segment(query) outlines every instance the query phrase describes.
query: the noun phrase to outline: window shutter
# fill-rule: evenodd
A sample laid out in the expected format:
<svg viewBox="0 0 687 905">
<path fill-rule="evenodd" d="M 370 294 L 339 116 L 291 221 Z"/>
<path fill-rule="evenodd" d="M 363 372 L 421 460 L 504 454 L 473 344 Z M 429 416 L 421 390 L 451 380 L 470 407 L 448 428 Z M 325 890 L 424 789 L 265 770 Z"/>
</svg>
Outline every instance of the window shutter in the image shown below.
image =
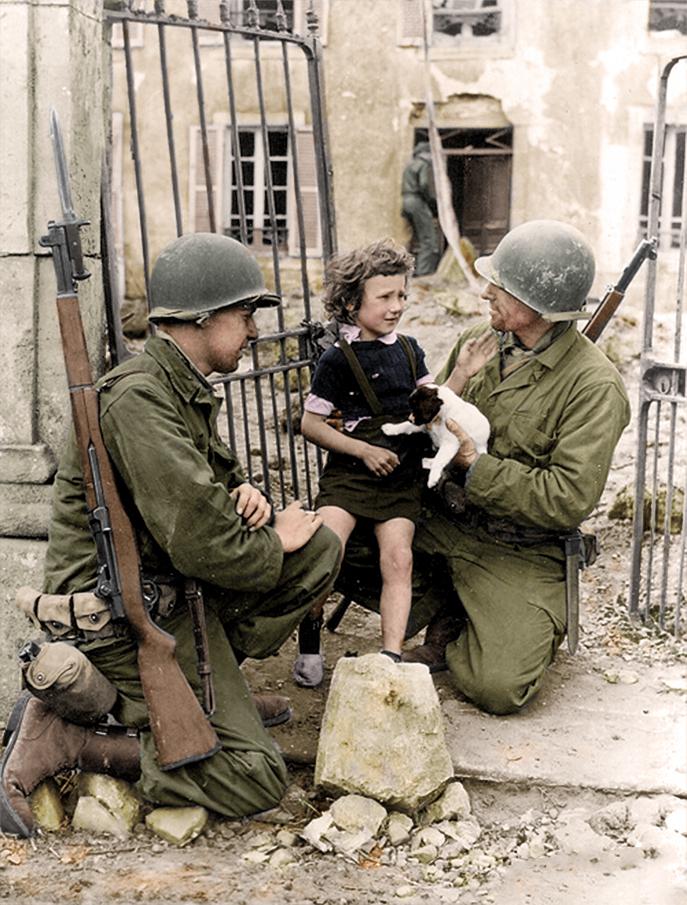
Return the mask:
<svg viewBox="0 0 687 905">
<path fill-rule="evenodd" d="M 194 232 L 211 232 L 202 144 L 202 135 L 200 126 L 191 126 L 189 152 L 189 221 Z M 207 135 L 211 177 L 213 184 L 213 196 L 215 220 L 215 231 L 222 232 L 224 216 L 222 208 L 223 188 L 223 127 L 210 124 L 207 128 Z"/>
<path fill-rule="evenodd" d="M 317 174 L 314 141 L 312 127 L 297 128 L 295 138 L 298 162 L 298 170 L 305 236 L 305 248 L 307 256 L 321 256 L 322 249 L 319 195 L 317 183 Z M 300 239 L 294 179 L 290 178 L 288 221 L 289 226 L 288 243 L 289 256 L 300 256 Z M 291 168 L 294 164 L 294 158 L 291 157 Z"/>
<path fill-rule="evenodd" d="M 401 4 L 399 22 L 399 36 L 398 43 L 401 45 L 409 46 L 421 45 L 423 42 L 423 4 L 424 0 L 401 0 Z"/>
</svg>

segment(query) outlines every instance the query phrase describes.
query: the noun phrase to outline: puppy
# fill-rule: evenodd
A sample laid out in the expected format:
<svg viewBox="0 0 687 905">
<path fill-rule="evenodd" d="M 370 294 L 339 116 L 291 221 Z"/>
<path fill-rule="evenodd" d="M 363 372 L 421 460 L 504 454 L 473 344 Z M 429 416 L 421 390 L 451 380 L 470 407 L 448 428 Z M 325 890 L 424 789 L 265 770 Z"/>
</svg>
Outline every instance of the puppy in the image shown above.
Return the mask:
<svg viewBox="0 0 687 905">
<path fill-rule="evenodd" d="M 428 487 L 434 487 L 440 479 L 443 469 L 452 461 L 460 446 L 460 441 L 446 428 L 446 419 L 453 419 L 470 435 L 478 453 L 486 452 L 490 429 L 489 421 L 474 405 L 465 401 L 446 386 L 437 386 L 433 384 L 426 384 L 413 391 L 409 398 L 411 413 L 410 420 L 399 423 L 385 423 L 382 427 L 382 431 L 389 436 L 415 433 L 423 431 L 428 432 L 437 451 L 436 455 L 431 459 L 423 459 L 423 468 L 429 468 Z"/>
</svg>

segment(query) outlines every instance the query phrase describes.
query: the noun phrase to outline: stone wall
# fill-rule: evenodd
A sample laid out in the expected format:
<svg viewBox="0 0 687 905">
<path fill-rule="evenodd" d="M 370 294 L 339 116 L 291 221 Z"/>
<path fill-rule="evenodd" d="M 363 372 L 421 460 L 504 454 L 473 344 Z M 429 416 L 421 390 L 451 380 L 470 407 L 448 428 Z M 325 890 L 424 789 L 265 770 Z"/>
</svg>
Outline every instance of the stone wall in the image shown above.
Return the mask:
<svg viewBox="0 0 687 905">
<path fill-rule="evenodd" d="M 99 251 L 101 161 L 109 122 L 102 36 L 102 3 L 97 0 L 4 0 L 0 4 L 0 70 L 7 90 L 0 92 L 0 283 L 3 301 L 3 340 L 0 351 L 3 390 L 0 410 L 0 594 L 0 725 L 20 684 L 15 652 L 32 630 L 15 609 L 13 599 L 16 588 L 24 584 L 41 585 L 49 515 L 51 481 L 69 424 L 68 398 L 55 307 L 55 280 L 51 257 L 37 244 L 50 219 L 57 219 L 60 213 L 49 128 L 49 108 L 57 109 L 67 150 L 75 210 L 92 224 L 81 231 L 90 279 L 79 291 L 94 370 L 101 370 L 103 351 L 103 319 Z"/>
</svg>

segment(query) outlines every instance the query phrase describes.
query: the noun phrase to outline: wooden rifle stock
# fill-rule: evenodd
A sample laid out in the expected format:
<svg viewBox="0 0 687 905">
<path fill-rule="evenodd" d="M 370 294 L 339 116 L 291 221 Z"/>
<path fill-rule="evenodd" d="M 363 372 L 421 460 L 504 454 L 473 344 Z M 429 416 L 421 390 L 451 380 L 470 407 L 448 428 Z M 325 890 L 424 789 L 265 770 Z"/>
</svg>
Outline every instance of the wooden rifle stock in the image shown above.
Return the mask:
<svg viewBox="0 0 687 905">
<path fill-rule="evenodd" d="M 89 511 L 93 511 L 97 504 L 91 456 L 97 461 L 102 492 L 109 515 L 112 542 L 115 552 L 124 613 L 138 645 L 138 666 L 160 768 L 168 770 L 209 757 L 219 749 L 219 742 L 175 656 L 176 641 L 172 635 L 162 629 L 150 618 L 142 590 L 137 545 L 132 525 L 124 509 L 116 484 L 113 468 L 101 434 L 97 392 L 93 384 L 77 295 L 60 293 L 57 299 L 58 315 L 77 441 L 81 459 Z"/>
<path fill-rule="evenodd" d="M 593 342 L 597 341 L 605 328 L 619 307 L 632 280 L 647 257 L 652 258 L 656 257 L 657 238 L 645 239 L 641 241 L 618 281 L 614 286 L 609 286 L 594 313 L 581 332 Z"/>
</svg>

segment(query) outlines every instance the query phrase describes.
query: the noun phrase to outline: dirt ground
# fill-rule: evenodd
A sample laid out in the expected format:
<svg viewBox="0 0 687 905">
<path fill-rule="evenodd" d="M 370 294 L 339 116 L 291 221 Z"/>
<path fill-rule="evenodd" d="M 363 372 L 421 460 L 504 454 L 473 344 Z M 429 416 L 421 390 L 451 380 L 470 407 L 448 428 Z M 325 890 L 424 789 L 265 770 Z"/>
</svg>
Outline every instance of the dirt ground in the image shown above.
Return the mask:
<svg viewBox="0 0 687 905">
<path fill-rule="evenodd" d="M 279 691 L 291 698 L 295 719 L 272 732 L 291 766 L 292 782 L 280 812 L 261 819 L 226 821 L 212 818 L 201 836 L 184 848 L 177 848 L 152 835 L 141 823 L 126 841 L 104 836 L 93 838 L 69 829 L 24 842 L 0 837 L 0 897 L 12 903 L 190 903 L 205 902 L 260 905 L 345 905 L 407 901 L 411 903 L 503 903 L 507 905 L 592 905 L 676 905 L 687 902 L 687 884 L 676 853 L 640 847 L 617 835 L 604 850 L 570 852 L 554 842 L 552 832 L 565 809 L 584 808 L 590 813 L 624 797 L 607 791 L 465 781 L 474 814 L 483 832 L 460 868 L 444 863 L 425 864 L 379 849 L 349 857 L 317 852 L 298 836 L 305 824 L 332 803 L 313 787 L 313 767 L 319 727 L 331 674 L 338 657 L 378 650 L 378 618 L 352 605 L 336 634 L 324 633 L 327 678 L 319 690 L 300 689 L 290 678 L 296 638 L 266 663 L 248 663 L 244 669 L 253 691 Z M 599 561 L 584 577 L 583 632 L 578 662 L 586 669 L 630 668 L 638 672 L 658 662 L 673 667 L 687 662 L 687 645 L 668 633 L 630 619 L 626 614 L 631 523 L 609 519 L 608 511 L 620 488 L 632 482 L 635 451 L 632 428 L 621 442 L 605 496 L 589 523 L 600 532 L 603 553 Z M 418 281 L 402 328 L 420 339 L 433 369 L 439 368 L 459 329 L 477 317 L 482 305 L 474 298 L 460 298 L 441 285 Z M 630 392 L 636 394 L 638 320 L 629 314 L 615 325 L 608 340 L 619 355 Z M 442 699 L 454 694 L 447 675 L 435 678 Z M 460 317 L 447 313 L 458 306 Z"/>
</svg>

